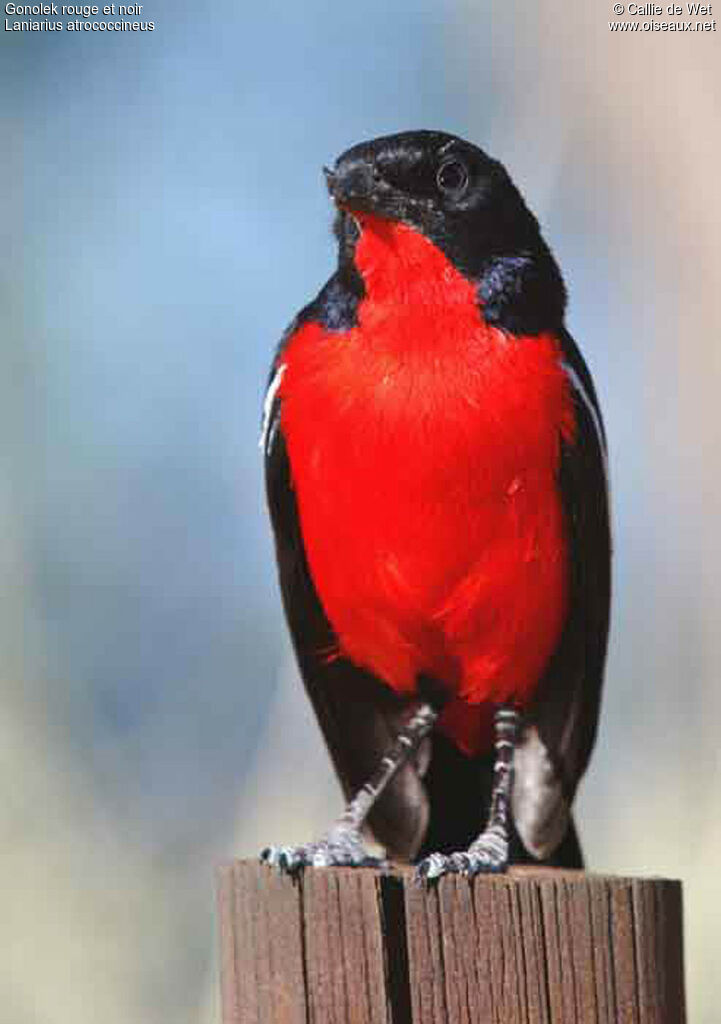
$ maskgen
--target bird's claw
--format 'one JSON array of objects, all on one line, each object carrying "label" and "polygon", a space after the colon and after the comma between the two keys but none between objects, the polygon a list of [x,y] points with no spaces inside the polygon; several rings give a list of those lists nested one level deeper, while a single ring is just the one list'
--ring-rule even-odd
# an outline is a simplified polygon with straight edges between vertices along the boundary
[{"label": "bird's claw", "polygon": [[503,850],[499,849],[498,842],[484,843],[482,836],[466,851],[453,853],[448,855],[434,853],[423,859],[416,867],[414,877],[417,884],[430,885],[446,874],[458,874],[471,878],[478,874],[501,873],[506,871],[508,864],[508,852],[507,847]]},{"label": "bird's claw", "polygon": [[295,874],[305,867],[327,867],[336,866],[384,868],[387,862],[368,853],[358,832],[352,830],[338,830],[332,831],[325,837],[316,842],[295,846],[268,846],[260,854],[260,861],[276,868],[282,873]]}]

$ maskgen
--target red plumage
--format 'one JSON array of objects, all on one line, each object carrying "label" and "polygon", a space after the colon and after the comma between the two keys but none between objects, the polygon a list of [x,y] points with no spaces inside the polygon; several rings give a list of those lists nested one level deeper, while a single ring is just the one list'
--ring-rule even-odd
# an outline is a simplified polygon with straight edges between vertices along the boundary
[{"label": "red plumage", "polygon": [[475,288],[425,236],[402,224],[360,213],[361,232],[354,259],[366,293],[358,308],[358,326],[339,333],[308,322],[289,339],[283,354],[282,419],[310,573],[342,654],[404,694],[414,692],[419,674],[433,676],[453,695],[440,725],[466,753],[478,753],[490,743],[489,703],[528,704],[560,639],[567,612],[569,577],[566,526],[557,482],[561,439],[572,440],[575,428],[573,403],[557,340],[549,334],[518,338],[484,322]]}]

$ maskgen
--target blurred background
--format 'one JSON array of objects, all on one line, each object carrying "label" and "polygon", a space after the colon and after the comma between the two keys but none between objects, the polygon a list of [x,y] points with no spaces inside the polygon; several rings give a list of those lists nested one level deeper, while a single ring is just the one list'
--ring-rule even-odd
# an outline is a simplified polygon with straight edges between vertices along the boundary
[{"label": "blurred background", "polygon": [[587,857],[592,869],[676,876],[684,881],[690,1021],[716,1024],[721,912],[719,875],[721,762],[716,727],[721,715],[721,513],[720,306],[721,34],[610,33],[611,5],[479,0],[295,4],[149,1],[141,16],[156,23],[154,33],[2,33],[0,75],[2,104],[1,397],[0,838],[4,891],[0,927],[0,1005],[7,1024],[219,1023],[212,870],[220,860],[255,853],[265,842],[306,838],[339,810],[341,800],[291,662],[277,591],[257,441],[262,394],[272,349],[287,322],[327,278],[335,261],[320,166],[355,141],[403,128],[438,128],[464,135],[504,161],[537,215],[565,273],[570,295],[569,323],[595,373],[610,436],[617,556],[613,627],[600,741],[578,804]]}]

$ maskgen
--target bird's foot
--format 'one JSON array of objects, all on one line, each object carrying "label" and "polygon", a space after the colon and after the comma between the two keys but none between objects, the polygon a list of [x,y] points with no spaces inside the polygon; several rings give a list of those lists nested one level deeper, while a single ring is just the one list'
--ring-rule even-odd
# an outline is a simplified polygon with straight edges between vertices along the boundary
[{"label": "bird's foot", "polygon": [[447,874],[460,874],[469,877],[484,873],[504,873],[508,866],[508,841],[496,832],[488,831],[477,838],[467,851],[457,852],[448,855],[434,853],[423,859],[417,866],[415,872],[415,880],[422,884],[428,884]]},{"label": "bird's foot", "polygon": [[385,860],[371,855],[365,847],[361,835],[357,830],[344,827],[330,829],[326,836],[315,842],[296,846],[269,846],[260,853],[260,860],[284,873],[295,874],[306,866],[319,867],[341,866],[360,867],[385,867]]}]

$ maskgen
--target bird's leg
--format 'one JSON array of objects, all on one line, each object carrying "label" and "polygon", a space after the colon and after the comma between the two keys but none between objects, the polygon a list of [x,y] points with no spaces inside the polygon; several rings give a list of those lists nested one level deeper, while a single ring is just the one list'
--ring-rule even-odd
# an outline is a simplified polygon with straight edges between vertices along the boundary
[{"label": "bird's leg", "polygon": [[448,873],[459,873],[470,876],[480,873],[503,872],[508,867],[510,802],[513,782],[513,763],[515,746],[519,730],[520,716],[517,710],[502,706],[497,709],[494,717],[495,735],[495,754],[494,775],[489,816],[485,829],[466,851],[458,852],[447,855],[434,853],[423,859],[416,868],[416,878],[421,881],[429,881]]},{"label": "bird's leg", "polygon": [[397,772],[417,750],[421,742],[433,727],[439,713],[429,704],[424,703],[418,706],[371,777],[360,789],[340,817],[320,840],[300,846],[271,846],[263,850],[260,856],[262,861],[292,874],[304,866],[382,866],[383,861],[370,855],[366,849],[361,834],[361,829],[373,806]]}]

